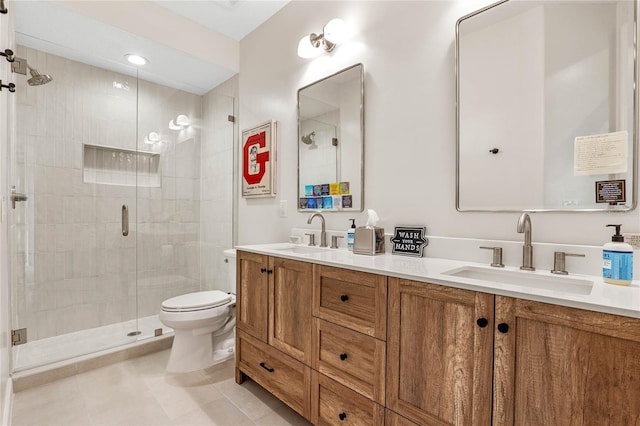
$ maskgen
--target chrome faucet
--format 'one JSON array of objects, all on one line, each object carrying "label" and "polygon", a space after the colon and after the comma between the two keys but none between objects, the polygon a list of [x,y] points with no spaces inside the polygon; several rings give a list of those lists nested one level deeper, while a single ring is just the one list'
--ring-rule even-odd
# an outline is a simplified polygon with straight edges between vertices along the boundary
[{"label": "chrome faucet", "polygon": [[309,225],[315,217],[319,217],[321,220],[321,226],[320,243],[320,247],[327,247],[326,231],[325,224],[325,220],[323,216],[319,213],[314,213],[313,215],[309,217],[308,222]]},{"label": "chrome faucet", "polygon": [[517,233],[524,233],[523,258],[522,263],[521,270],[525,270],[532,271],[536,269],[533,266],[533,248],[531,242],[531,221],[529,215],[525,212],[520,215],[517,224]]}]

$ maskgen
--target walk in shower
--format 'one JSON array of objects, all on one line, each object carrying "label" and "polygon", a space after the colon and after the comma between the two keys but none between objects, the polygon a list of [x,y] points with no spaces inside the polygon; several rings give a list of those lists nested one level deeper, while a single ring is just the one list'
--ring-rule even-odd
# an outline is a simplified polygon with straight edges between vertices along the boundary
[{"label": "walk in shower", "polygon": [[232,245],[232,189],[233,183],[234,99],[214,90],[202,96],[148,81],[142,71],[119,73],[19,45],[15,50],[39,76],[40,86],[31,86],[25,77],[16,75],[15,135],[10,143],[12,185],[19,196],[8,215],[10,222],[12,329],[26,329],[27,344],[14,346],[13,368],[15,372],[152,338],[162,326],[156,317],[162,300],[183,293],[216,288],[223,265],[223,250]]}]

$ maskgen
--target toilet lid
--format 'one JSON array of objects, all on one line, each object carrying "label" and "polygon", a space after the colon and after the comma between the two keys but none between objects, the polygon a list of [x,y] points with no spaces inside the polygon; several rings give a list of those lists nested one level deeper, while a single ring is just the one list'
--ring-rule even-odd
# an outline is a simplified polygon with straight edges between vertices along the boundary
[{"label": "toilet lid", "polygon": [[223,305],[227,303],[232,299],[232,295],[219,290],[214,290],[212,291],[208,291],[196,292],[182,295],[171,298],[164,301],[161,306],[164,311],[190,311],[207,309]]}]

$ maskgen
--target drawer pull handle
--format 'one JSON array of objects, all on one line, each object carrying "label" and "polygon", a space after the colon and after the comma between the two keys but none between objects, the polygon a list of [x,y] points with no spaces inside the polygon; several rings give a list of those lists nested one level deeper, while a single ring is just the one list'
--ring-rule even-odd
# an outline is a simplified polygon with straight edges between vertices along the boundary
[{"label": "drawer pull handle", "polygon": [[267,269],[265,268],[261,268],[260,271],[262,273],[266,273],[267,271]]},{"label": "drawer pull handle", "polygon": [[266,365],[264,362],[261,362],[260,365],[261,367],[271,373],[274,372],[274,369],[267,366]]},{"label": "drawer pull handle", "polygon": [[344,421],[346,419],[347,415],[345,412],[341,412],[339,415],[339,419],[342,421]]},{"label": "drawer pull handle", "polygon": [[341,294],[340,299],[342,302],[346,302],[349,298],[348,295],[342,295]]},{"label": "drawer pull handle", "polygon": [[348,357],[349,356],[345,353],[343,353],[339,355],[340,359],[343,361],[347,359]]},{"label": "drawer pull handle", "polygon": [[477,321],[477,325],[481,328],[485,328],[488,324],[488,320],[485,318],[479,318]]},{"label": "drawer pull handle", "polygon": [[509,325],[505,323],[499,323],[497,327],[499,332],[503,333],[507,333],[509,330]]},{"label": "drawer pull handle", "polygon": [[273,274],[273,270],[269,269],[266,270],[267,274]]}]

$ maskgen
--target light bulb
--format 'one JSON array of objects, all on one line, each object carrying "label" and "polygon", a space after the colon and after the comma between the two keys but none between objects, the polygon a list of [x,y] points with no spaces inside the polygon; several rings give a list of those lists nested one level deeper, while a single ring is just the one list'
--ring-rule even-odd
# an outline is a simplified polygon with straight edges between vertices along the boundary
[{"label": "light bulb", "polygon": [[347,37],[348,33],[348,29],[346,24],[343,20],[338,18],[334,18],[326,24],[323,30],[324,38],[330,42],[336,44],[343,42]]},{"label": "light bulb", "polygon": [[147,59],[139,55],[131,53],[125,55],[126,60],[132,64],[139,66],[145,65],[149,62],[148,61]]},{"label": "light bulb", "polygon": [[309,58],[314,58],[322,54],[322,50],[313,46],[311,43],[309,35],[305,35],[299,42],[298,47],[298,56],[302,58],[311,59]]},{"label": "light bulb", "polygon": [[190,123],[188,116],[182,114],[177,116],[175,123],[176,124],[179,126],[188,126]]}]

